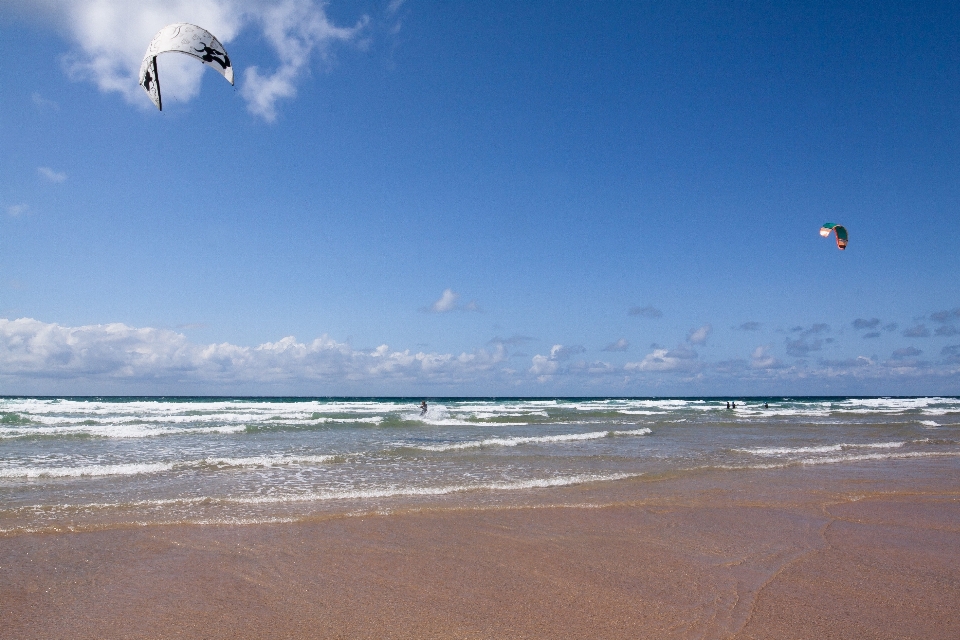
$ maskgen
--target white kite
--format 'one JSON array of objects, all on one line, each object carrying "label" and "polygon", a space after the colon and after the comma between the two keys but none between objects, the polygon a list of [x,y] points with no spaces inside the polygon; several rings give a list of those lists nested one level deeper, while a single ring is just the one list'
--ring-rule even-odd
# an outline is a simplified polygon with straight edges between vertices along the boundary
[{"label": "white kite", "polygon": [[175,23],[165,27],[158,32],[149,45],[140,67],[140,84],[160,111],[162,107],[156,58],[160,53],[173,52],[185,54],[193,57],[216,70],[233,85],[234,81],[233,67],[223,45],[210,33],[201,27],[186,23]]}]

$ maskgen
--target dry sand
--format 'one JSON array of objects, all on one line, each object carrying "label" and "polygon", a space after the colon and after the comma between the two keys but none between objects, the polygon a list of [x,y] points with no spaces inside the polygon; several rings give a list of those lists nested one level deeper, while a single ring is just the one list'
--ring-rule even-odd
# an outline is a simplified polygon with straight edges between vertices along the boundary
[{"label": "dry sand", "polygon": [[627,481],[533,493],[531,502],[498,508],[422,509],[271,525],[145,527],[76,533],[19,535],[0,539],[0,638],[960,638],[960,486],[954,473],[901,473],[890,465],[861,474],[795,470],[708,473],[655,481]]}]

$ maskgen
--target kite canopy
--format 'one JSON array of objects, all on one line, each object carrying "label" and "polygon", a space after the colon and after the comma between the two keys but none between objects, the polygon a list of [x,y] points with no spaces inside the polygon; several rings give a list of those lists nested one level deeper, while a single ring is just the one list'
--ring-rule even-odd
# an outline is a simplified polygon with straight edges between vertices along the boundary
[{"label": "kite canopy", "polygon": [[820,235],[823,237],[827,237],[830,235],[831,231],[835,233],[837,245],[840,250],[844,250],[848,243],[848,237],[847,230],[841,225],[833,223],[825,223],[820,230]]},{"label": "kite canopy", "polygon": [[223,46],[211,33],[200,27],[186,23],[175,23],[167,26],[160,30],[150,43],[143,59],[140,70],[140,84],[160,111],[162,107],[156,59],[159,54],[169,52],[181,53],[193,57],[218,71],[228,81],[233,85],[234,81],[233,68]]}]

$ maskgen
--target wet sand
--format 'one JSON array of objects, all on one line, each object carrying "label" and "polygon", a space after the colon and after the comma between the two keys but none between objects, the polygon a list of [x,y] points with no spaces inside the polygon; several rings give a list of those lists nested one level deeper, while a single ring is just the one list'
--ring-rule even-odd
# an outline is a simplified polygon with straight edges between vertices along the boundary
[{"label": "wet sand", "polygon": [[960,638],[960,483],[954,464],[889,463],[830,472],[802,469],[712,472],[657,480],[634,480],[529,493],[520,504],[478,508],[421,508],[272,525],[143,527],[74,533],[16,535],[0,539],[0,638]]}]

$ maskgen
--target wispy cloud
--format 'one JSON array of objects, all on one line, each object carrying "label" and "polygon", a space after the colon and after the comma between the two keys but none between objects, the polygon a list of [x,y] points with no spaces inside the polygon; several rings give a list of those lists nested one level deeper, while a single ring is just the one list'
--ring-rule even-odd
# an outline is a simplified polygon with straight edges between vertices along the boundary
[{"label": "wispy cloud", "polygon": [[808,327],[798,326],[794,327],[789,331],[792,333],[796,333],[803,337],[822,334],[829,332],[830,326],[824,323],[816,323]]},{"label": "wispy cloud", "polygon": [[624,365],[625,371],[660,372],[691,371],[699,368],[698,355],[695,351],[683,346],[670,350],[659,348],[655,349],[638,362],[631,362]]},{"label": "wispy cloud", "polygon": [[471,301],[465,304],[457,304],[461,294],[459,294],[448,288],[443,291],[439,299],[435,301],[432,305],[421,310],[431,313],[446,313],[456,311],[464,311],[481,312],[482,310],[475,301]]},{"label": "wispy cloud", "polygon": [[822,336],[830,331],[830,325],[823,323],[816,323],[808,327],[800,326],[796,326],[790,329],[790,333],[795,337],[787,337],[785,342],[787,354],[794,357],[805,358],[812,352],[822,350],[824,343],[833,342],[832,338],[813,337],[816,336]]},{"label": "wispy cloud", "polygon": [[867,319],[857,318],[859,319],[854,320],[852,324],[855,329],[859,330],[870,329],[874,329],[879,326],[881,321],[877,318]]},{"label": "wispy cloud", "polygon": [[744,331],[757,331],[761,329],[761,323],[754,321],[750,321],[742,324],[737,327],[736,326],[737,330]]},{"label": "wispy cloud", "polygon": [[948,363],[960,364],[960,344],[943,347],[940,354],[943,355]]},{"label": "wispy cloud", "polygon": [[929,330],[924,324],[918,324],[914,326],[906,329],[902,332],[902,336],[915,338],[928,337],[931,335]]},{"label": "wispy cloud", "polygon": [[857,368],[868,367],[876,364],[872,359],[865,356],[857,356],[859,357],[839,360],[819,359],[817,364],[832,371]]},{"label": "wispy cloud", "polygon": [[[222,43],[229,44],[243,29],[255,27],[280,62],[273,71],[261,72],[259,66],[246,66],[241,91],[250,112],[271,122],[277,117],[277,101],[295,96],[297,83],[315,58],[329,62],[332,45],[356,40],[369,19],[361,16],[353,26],[336,26],[327,16],[324,2],[317,0],[88,0],[37,0],[34,10],[43,12],[67,31],[77,47],[66,59],[67,71],[72,78],[94,82],[102,91],[119,93],[129,102],[149,107],[149,101],[138,84],[140,62],[151,39],[165,25],[176,22],[188,22],[200,25],[212,32]],[[165,94],[187,102],[198,95],[203,67],[187,57],[168,55],[160,58]],[[37,95],[33,102],[44,107],[47,101]]]},{"label": "wispy cloud", "polygon": [[554,345],[551,349],[550,358],[554,360],[566,360],[577,354],[585,353],[586,349],[581,345],[571,345],[567,346],[561,345]]},{"label": "wispy cloud", "polygon": [[631,316],[638,316],[646,318],[659,318],[663,316],[663,314],[661,310],[652,306],[645,306],[641,307],[633,307],[629,309],[628,314]]},{"label": "wispy cloud", "polygon": [[623,352],[628,350],[630,342],[624,338],[620,338],[615,342],[609,344],[601,350],[607,352]]},{"label": "wispy cloud", "polygon": [[935,322],[944,323],[960,320],[960,308],[954,308],[956,309],[939,311],[931,314],[929,318]]},{"label": "wispy cloud", "polygon": [[327,336],[301,341],[291,336],[249,347],[226,342],[203,344],[191,341],[182,331],[112,324],[71,327],[24,318],[17,320],[0,320],[0,383],[21,393],[89,393],[196,392],[199,388],[213,393],[316,392],[376,394],[390,391],[413,392],[432,386],[455,394],[476,393],[478,389],[529,392],[538,384],[554,393],[565,391],[580,395],[587,389],[609,394],[625,389],[633,393],[661,395],[666,388],[679,395],[719,392],[733,384],[747,385],[748,389],[811,394],[836,393],[951,392],[960,381],[960,344],[943,347],[935,364],[919,360],[922,350],[908,346],[894,350],[889,359],[882,361],[863,355],[789,365],[780,362],[768,345],[757,347],[748,359],[705,362],[688,344],[669,349],[655,345],[642,359],[620,366],[583,360],[583,346],[554,344],[546,354],[533,355],[527,367],[516,368],[502,342],[458,354],[382,346],[362,350]]},{"label": "wispy cloud", "polygon": [[939,324],[934,333],[936,336],[947,337],[957,335],[960,331],[954,324],[947,324],[960,321],[960,307],[955,309],[936,312],[930,315],[930,319]]},{"label": "wispy cloud", "polygon": [[19,217],[29,212],[30,208],[27,204],[20,203],[22,204],[18,204],[7,206],[6,210],[8,215],[12,217]]},{"label": "wispy cloud", "polygon": [[692,344],[699,345],[705,344],[708,337],[712,330],[712,327],[709,323],[698,328],[690,330],[687,337],[687,341]]},{"label": "wispy cloud", "polygon": [[507,338],[502,338],[498,336],[491,339],[487,344],[497,345],[514,346],[530,342],[534,340],[534,337],[516,334]]},{"label": "wispy cloud", "polygon": [[922,353],[922,350],[914,347],[905,347],[897,349],[893,352],[891,357],[894,359],[899,360],[916,357]]},{"label": "wispy cloud", "polygon": [[920,367],[922,364],[917,358],[923,351],[914,347],[904,347],[893,351],[890,359],[884,362],[884,366],[895,368],[909,368],[911,369]]},{"label": "wispy cloud", "polygon": [[40,94],[34,91],[31,95],[31,100],[35,107],[39,109],[47,109],[55,111],[58,111],[60,108],[58,103],[52,100],[45,98]]},{"label": "wispy cloud", "polygon": [[786,341],[786,348],[788,355],[802,358],[808,356],[810,352],[822,350],[823,341],[819,339],[809,340],[805,337],[801,337],[793,340],[788,338]]},{"label": "wispy cloud", "polygon": [[769,353],[770,346],[758,346],[753,352],[751,356],[750,366],[755,369],[773,369],[782,368],[783,364]]},{"label": "wispy cloud", "polygon": [[48,167],[38,167],[37,170],[38,174],[53,183],[63,183],[67,178],[67,174],[62,172],[58,172]]},{"label": "wispy cloud", "polygon": [[308,65],[314,52],[319,50],[322,58],[327,56],[329,46],[335,42],[347,42],[355,38],[368,21],[365,16],[352,27],[338,27],[332,24],[326,15],[322,4],[316,4],[310,0],[287,0],[263,8],[258,17],[266,37],[282,62],[274,72],[261,75],[258,66],[250,66],[244,73],[245,83],[241,90],[251,112],[271,122],[276,119],[276,102],[282,98],[293,98],[296,94],[296,81]]}]

